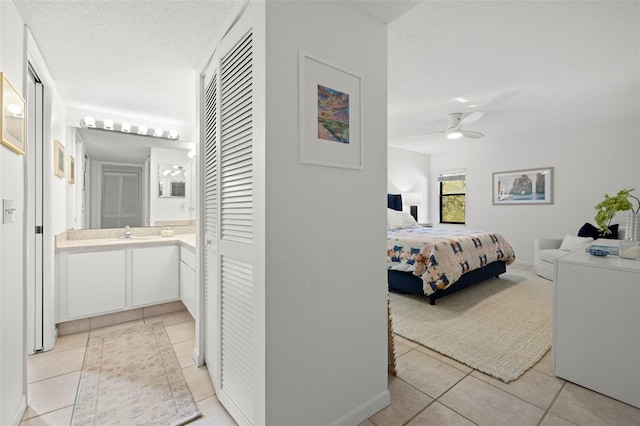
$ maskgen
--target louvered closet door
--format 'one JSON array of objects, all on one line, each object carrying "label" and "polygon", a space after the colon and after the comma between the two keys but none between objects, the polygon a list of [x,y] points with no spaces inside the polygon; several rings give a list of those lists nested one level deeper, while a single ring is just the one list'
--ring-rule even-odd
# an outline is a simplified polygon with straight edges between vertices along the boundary
[{"label": "louvered closet door", "polygon": [[252,86],[252,33],[245,34],[229,49],[222,52],[219,60],[214,56],[214,69],[205,78],[205,200],[206,268],[205,272],[206,334],[206,358],[222,403],[229,403],[249,423],[253,423],[254,392],[255,388],[254,357],[253,218],[253,129]]}]

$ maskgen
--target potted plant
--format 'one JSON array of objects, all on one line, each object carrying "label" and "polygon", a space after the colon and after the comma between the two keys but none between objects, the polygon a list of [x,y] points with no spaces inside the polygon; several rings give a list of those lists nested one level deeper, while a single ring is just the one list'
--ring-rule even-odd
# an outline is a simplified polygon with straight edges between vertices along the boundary
[{"label": "potted plant", "polygon": [[[613,218],[618,212],[630,210],[635,215],[637,215],[640,209],[640,199],[630,194],[635,189],[621,189],[615,196],[611,197],[607,194],[605,194],[605,199],[596,205],[595,208],[597,211],[595,218],[599,230],[602,235],[607,235],[611,233],[609,227]],[[638,203],[638,207],[634,211],[631,199],[635,199]]]}]

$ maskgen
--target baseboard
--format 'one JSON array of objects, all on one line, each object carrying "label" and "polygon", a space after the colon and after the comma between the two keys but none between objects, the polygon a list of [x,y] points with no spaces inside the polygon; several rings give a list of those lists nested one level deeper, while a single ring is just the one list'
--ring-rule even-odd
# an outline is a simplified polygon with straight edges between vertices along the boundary
[{"label": "baseboard", "polygon": [[367,401],[346,414],[331,424],[337,426],[350,426],[359,424],[386,407],[390,404],[390,394],[387,388],[383,392]]},{"label": "baseboard", "polygon": [[514,266],[518,266],[525,267],[533,268],[534,264],[534,262],[530,261],[515,260],[513,264]]},{"label": "baseboard", "polygon": [[22,394],[20,402],[17,411],[11,424],[14,426],[19,426],[21,422],[27,407],[26,399],[26,395]]}]

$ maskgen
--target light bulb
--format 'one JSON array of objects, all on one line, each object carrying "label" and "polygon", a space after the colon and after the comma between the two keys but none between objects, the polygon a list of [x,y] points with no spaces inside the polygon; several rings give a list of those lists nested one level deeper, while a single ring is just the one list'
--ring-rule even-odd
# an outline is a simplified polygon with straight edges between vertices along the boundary
[{"label": "light bulb", "polygon": [[178,135],[178,132],[175,130],[170,130],[168,134],[168,138],[173,139],[177,139]]},{"label": "light bulb", "polygon": [[96,122],[94,118],[90,116],[86,116],[83,121],[84,121],[84,123],[85,127],[89,128],[93,128],[96,126]]},{"label": "light bulb", "polygon": [[148,130],[148,128],[144,125],[139,125],[138,128],[138,134],[145,135],[147,134]]},{"label": "light bulb", "polygon": [[155,128],[153,135],[153,136],[157,137],[161,137],[163,134],[163,129],[159,128]]},{"label": "light bulb", "polygon": [[447,137],[449,139],[458,139],[462,137],[464,135],[459,131],[453,131],[449,133],[448,132]]},{"label": "light bulb", "polygon": [[131,129],[131,124],[128,122],[123,122],[121,125],[121,131],[126,133],[130,133]]},{"label": "light bulb", "polygon": [[196,156],[196,152],[195,148],[191,150],[190,150],[187,155],[189,159],[190,158],[194,158]]},{"label": "light bulb", "polygon": [[103,122],[103,126],[105,130],[113,130],[113,126],[114,124],[112,120],[108,119],[104,119]]}]

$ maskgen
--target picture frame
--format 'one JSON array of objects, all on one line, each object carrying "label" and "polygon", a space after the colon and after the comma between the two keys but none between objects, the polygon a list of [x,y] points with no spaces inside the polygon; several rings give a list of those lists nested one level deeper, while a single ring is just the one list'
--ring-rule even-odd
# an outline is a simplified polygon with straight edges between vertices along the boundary
[{"label": "picture frame", "polygon": [[4,73],[0,73],[1,78],[0,85],[0,96],[2,107],[2,112],[0,115],[0,121],[1,143],[13,151],[20,155],[25,155],[26,147],[26,102],[11,83]]},{"label": "picture frame", "polygon": [[364,169],[364,145],[362,137],[362,108],[363,102],[362,77],[303,51],[299,51],[299,162],[306,164],[353,169]]},{"label": "picture frame", "polygon": [[69,163],[68,176],[68,180],[69,184],[74,184],[75,182],[75,159],[73,156],[69,156]]},{"label": "picture frame", "polygon": [[493,205],[553,204],[553,167],[541,167],[543,168],[494,172],[493,175],[492,194],[493,200]]},{"label": "picture frame", "polygon": [[53,155],[54,159],[54,172],[55,176],[65,179],[65,148],[60,141],[56,140],[54,142],[54,151]]}]

